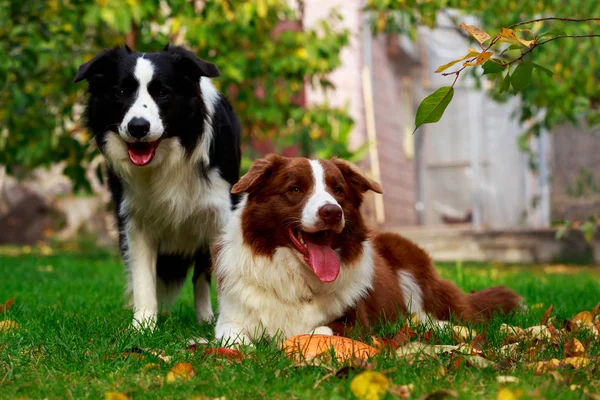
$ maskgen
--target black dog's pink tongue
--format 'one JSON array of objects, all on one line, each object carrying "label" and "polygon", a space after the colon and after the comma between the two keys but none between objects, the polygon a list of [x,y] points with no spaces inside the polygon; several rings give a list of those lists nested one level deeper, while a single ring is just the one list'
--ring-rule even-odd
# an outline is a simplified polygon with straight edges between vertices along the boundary
[{"label": "black dog's pink tongue", "polygon": [[149,143],[145,142],[136,143],[128,144],[128,154],[131,162],[137,166],[143,166],[149,163],[153,158],[156,146],[156,142]]},{"label": "black dog's pink tongue", "polygon": [[309,255],[308,258],[308,262],[317,277],[323,282],[333,282],[338,277],[340,270],[340,264],[337,255],[331,246],[331,240],[328,238],[324,238],[324,234],[310,234],[303,232],[302,235],[307,247]]}]

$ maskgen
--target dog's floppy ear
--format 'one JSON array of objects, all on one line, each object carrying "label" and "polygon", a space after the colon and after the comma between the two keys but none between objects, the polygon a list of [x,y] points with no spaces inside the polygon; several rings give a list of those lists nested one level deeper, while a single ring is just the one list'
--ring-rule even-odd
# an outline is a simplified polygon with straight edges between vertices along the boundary
[{"label": "dog's floppy ear", "polygon": [[383,190],[380,184],[364,176],[355,165],[347,161],[335,158],[330,161],[339,168],[347,184],[361,193],[371,190],[379,194],[383,194]]},{"label": "dog's floppy ear", "polygon": [[231,193],[235,194],[252,192],[263,187],[266,182],[273,173],[275,169],[279,167],[285,162],[285,158],[274,154],[271,154],[255,161],[248,172],[243,176],[240,179],[232,188]]},{"label": "dog's floppy ear", "polygon": [[220,72],[215,64],[208,62],[197,57],[190,51],[180,46],[174,46],[168,44],[164,47],[163,51],[168,53],[171,57],[176,69],[180,70],[183,75],[193,81],[198,81],[203,76],[211,78],[220,76]]},{"label": "dog's floppy ear", "polygon": [[[77,83],[85,79],[89,81],[91,77],[98,75],[102,75],[106,67],[113,61],[118,57],[118,49],[105,49],[99,53],[91,60],[85,63],[80,66],[76,75],[73,82]],[[130,48],[126,46],[124,47],[127,52],[131,52]]]}]

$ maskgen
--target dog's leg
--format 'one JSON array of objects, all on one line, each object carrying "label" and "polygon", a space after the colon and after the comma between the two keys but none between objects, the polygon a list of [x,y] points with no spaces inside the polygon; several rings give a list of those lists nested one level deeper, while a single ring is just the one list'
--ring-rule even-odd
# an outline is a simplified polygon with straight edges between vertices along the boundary
[{"label": "dog's leg", "polygon": [[183,257],[179,255],[173,255],[159,254],[157,258],[157,299],[160,312],[167,312],[175,302],[179,295],[186,278],[187,273],[192,261],[191,257]]},{"label": "dog's leg", "polygon": [[213,312],[211,302],[211,278],[210,274],[211,260],[210,253],[207,251],[199,250],[196,254],[193,278],[194,290],[194,296],[197,322],[199,323],[212,321],[213,317]]},{"label": "dog's leg", "polygon": [[136,328],[148,328],[152,329],[155,327],[158,309],[156,289],[156,272],[157,250],[156,246],[147,233],[136,228],[130,223],[127,230],[127,263],[130,271],[130,282],[133,300],[134,319],[132,324]]}]

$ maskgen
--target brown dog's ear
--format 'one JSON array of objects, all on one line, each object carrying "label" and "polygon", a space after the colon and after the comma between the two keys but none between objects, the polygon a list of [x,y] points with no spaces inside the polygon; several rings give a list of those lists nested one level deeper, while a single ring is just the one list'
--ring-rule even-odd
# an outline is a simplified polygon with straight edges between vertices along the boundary
[{"label": "brown dog's ear", "polygon": [[330,161],[339,168],[347,183],[350,186],[357,189],[361,193],[371,190],[379,194],[383,194],[383,190],[380,184],[364,176],[355,165],[347,161],[335,158]]},{"label": "brown dog's ear", "polygon": [[274,154],[270,154],[265,157],[255,161],[248,172],[243,176],[240,179],[232,188],[231,193],[235,194],[244,193],[244,192],[248,193],[260,188],[265,184],[276,168],[283,164],[285,158]]}]

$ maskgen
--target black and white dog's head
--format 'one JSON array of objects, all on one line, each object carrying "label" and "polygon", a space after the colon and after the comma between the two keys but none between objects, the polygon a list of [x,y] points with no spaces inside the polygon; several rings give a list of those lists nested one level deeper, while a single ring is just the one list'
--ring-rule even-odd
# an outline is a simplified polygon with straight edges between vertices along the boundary
[{"label": "black and white dog's head", "polygon": [[211,114],[219,96],[208,78],[220,76],[219,71],[215,65],[198,58],[191,52],[181,47],[167,45],[162,51],[154,53],[134,53],[126,46],[120,48],[104,50],[90,61],[80,66],[74,81],[88,80],[90,96],[86,113],[88,126],[95,136],[98,145],[111,164],[116,165],[125,163],[139,167],[160,165],[174,146],[190,155],[198,146],[201,141],[206,114]]}]

